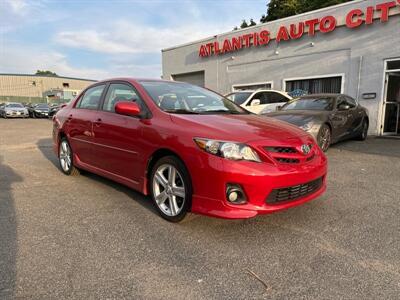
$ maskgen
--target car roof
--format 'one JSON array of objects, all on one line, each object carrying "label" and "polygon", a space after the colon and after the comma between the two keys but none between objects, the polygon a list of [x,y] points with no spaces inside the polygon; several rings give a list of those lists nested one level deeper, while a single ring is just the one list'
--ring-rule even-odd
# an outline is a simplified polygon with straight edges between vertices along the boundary
[{"label": "car roof", "polygon": [[115,81],[120,81],[137,82],[137,83],[144,82],[178,82],[179,84],[179,81],[166,80],[160,79],[140,78],[122,77],[118,77],[116,78],[111,78],[96,82],[95,84],[110,82]]},{"label": "car roof", "polygon": [[305,95],[298,98],[307,98],[324,97],[328,97],[335,98],[339,96],[341,96],[344,94],[334,93],[321,93],[317,94],[313,94]]},{"label": "car roof", "polygon": [[231,92],[231,94],[234,93],[247,92],[251,93],[258,92],[272,92],[285,93],[287,93],[282,91],[270,89],[257,89],[255,90],[237,90],[233,92]]}]

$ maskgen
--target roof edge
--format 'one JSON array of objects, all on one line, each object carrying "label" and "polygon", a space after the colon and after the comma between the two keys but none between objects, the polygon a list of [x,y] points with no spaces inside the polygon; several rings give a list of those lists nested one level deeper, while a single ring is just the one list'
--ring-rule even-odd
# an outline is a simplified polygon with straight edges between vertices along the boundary
[{"label": "roof edge", "polygon": [[234,33],[241,32],[251,29],[257,28],[268,25],[277,23],[312,14],[327,11],[336,8],[344,6],[352,5],[357,3],[365,2],[369,0],[354,0],[352,1],[343,3],[323,8],[291,16],[272,21],[255,25],[250,27],[245,28],[241,28],[227,32],[223,32],[223,33],[197,40],[181,44],[167,48],[161,49],[161,52],[164,52],[191,45],[210,40],[215,38]]},{"label": "roof edge", "polygon": [[85,81],[96,82],[97,80],[88,79],[82,78],[69,77],[63,76],[42,75],[30,74],[26,74],[8,73],[0,73],[0,76],[21,76],[38,77],[52,78],[67,79],[78,80]]}]

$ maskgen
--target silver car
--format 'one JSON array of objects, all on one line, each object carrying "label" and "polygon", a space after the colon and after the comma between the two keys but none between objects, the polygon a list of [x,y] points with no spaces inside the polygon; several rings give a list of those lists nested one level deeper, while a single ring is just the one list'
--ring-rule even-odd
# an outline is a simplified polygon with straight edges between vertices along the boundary
[{"label": "silver car", "polygon": [[0,116],[4,118],[29,118],[29,113],[27,109],[22,104],[13,102],[8,102],[10,103],[4,103],[0,105]]}]

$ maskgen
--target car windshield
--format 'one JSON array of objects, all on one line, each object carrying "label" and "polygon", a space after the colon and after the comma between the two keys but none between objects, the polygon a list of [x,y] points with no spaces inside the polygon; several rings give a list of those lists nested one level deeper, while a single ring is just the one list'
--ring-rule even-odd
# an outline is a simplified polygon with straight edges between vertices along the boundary
[{"label": "car windshield", "polygon": [[291,101],[284,105],[281,110],[283,111],[292,110],[314,110],[329,111],[333,109],[334,105],[334,98],[330,97],[308,97],[306,98],[299,98]]},{"label": "car windshield", "polygon": [[248,112],[222,96],[204,88],[186,83],[174,82],[140,81],[141,84],[151,97],[155,104],[162,110],[169,113],[192,114],[248,114]]},{"label": "car windshield", "polygon": [[235,93],[228,94],[226,97],[238,105],[241,105],[251,96],[252,92],[233,92]]},{"label": "car windshield", "polygon": [[6,107],[9,108],[21,108],[25,107],[21,104],[17,103],[9,103],[11,104],[7,104]]}]

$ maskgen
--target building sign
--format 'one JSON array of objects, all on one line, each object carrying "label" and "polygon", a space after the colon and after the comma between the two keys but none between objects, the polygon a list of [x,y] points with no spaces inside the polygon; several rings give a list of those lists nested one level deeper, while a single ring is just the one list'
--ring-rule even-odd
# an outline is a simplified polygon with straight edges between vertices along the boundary
[{"label": "building sign", "polygon": [[[217,41],[201,45],[199,51],[199,57],[207,57],[215,55],[219,55],[237,51],[246,48],[268,46],[272,38],[269,30],[262,30],[258,32],[249,33],[227,39],[221,42]],[[287,26],[280,26],[275,37],[276,43],[299,39],[307,32],[309,36],[314,36],[317,30],[324,34],[334,31],[337,27],[338,20],[333,16],[326,16],[319,19],[311,19]],[[374,14],[378,13],[381,22],[387,22],[389,18],[389,14],[390,10],[400,4],[400,0],[381,3],[375,6],[369,6],[364,10],[358,9],[354,9],[348,12],[345,19],[345,24],[347,28],[354,29],[364,24],[371,25],[374,21]]]}]

